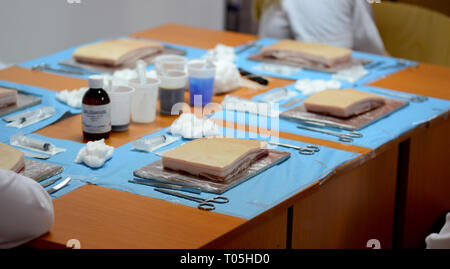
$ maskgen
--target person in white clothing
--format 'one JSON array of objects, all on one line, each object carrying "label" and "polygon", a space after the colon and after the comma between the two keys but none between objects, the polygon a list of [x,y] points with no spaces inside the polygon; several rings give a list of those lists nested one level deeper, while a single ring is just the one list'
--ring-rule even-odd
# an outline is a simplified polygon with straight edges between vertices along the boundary
[{"label": "person in white clothing", "polygon": [[53,224],[54,220],[54,211],[52,201],[50,197],[42,186],[33,180],[29,178],[8,170],[0,169],[0,249],[11,248],[19,246],[44,234],[49,231]]},{"label": "person in white clothing", "polygon": [[262,0],[264,8],[259,21],[259,35],[263,37],[270,37],[282,39],[293,39],[306,42],[317,43],[321,43],[344,48],[378,54],[387,54],[374,20],[370,4],[365,0],[268,0]]}]

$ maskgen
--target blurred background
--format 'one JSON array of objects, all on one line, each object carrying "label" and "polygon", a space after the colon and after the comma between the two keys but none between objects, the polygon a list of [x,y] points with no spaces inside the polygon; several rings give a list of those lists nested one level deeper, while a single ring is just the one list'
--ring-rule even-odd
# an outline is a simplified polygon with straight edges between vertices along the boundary
[{"label": "blurred background", "polygon": [[[252,0],[161,0],[41,0],[37,1],[21,0],[1,0],[0,5],[0,66],[22,62],[94,40],[116,37],[167,23],[176,23],[218,30],[228,30],[257,35],[258,23],[254,18],[254,10],[252,10]],[[387,50],[393,56],[437,64],[450,66],[450,0],[399,0],[393,1],[383,0],[381,4],[372,4],[376,21]]]}]

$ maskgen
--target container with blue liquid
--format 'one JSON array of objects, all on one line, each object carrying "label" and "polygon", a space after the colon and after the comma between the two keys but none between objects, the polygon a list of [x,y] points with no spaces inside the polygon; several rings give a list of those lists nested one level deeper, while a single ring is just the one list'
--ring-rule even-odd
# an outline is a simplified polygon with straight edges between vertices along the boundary
[{"label": "container with blue liquid", "polygon": [[204,106],[212,101],[215,73],[215,68],[214,64],[207,62],[203,60],[193,60],[188,63],[189,85],[190,100],[190,104],[194,106]]}]

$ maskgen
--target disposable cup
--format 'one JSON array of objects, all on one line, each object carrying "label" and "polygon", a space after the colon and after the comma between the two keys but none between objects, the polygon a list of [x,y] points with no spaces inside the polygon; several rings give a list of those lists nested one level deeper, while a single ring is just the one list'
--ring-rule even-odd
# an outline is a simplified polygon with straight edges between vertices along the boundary
[{"label": "disposable cup", "polygon": [[184,98],[187,82],[187,76],[186,72],[178,70],[166,70],[166,73],[164,75],[160,75],[161,83],[159,86],[160,106],[160,113],[167,115],[178,114],[179,111],[173,111],[177,108],[173,106],[178,103],[184,103]]},{"label": "disposable cup", "polygon": [[213,93],[215,73],[215,67],[214,65],[203,60],[191,60],[188,64],[189,84],[189,88],[190,104],[194,106],[204,106],[211,102]]},{"label": "disposable cup", "polygon": [[159,75],[163,75],[167,70],[171,70],[186,71],[187,63],[187,58],[183,56],[177,55],[161,55],[156,57],[153,61],[154,65],[155,63],[155,68],[158,74]]},{"label": "disposable cup", "polygon": [[135,91],[134,88],[127,86],[113,86],[108,93],[111,103],[111,123],[113,132],[122,132],[128,130],[129,122],[130,124],[131,104],[132,95]]},{"label": "disposable cup", "polygon": [[133,87],[136,91],[132,94],[131,107],[131,117],[133,122],[140,123],[149,123],[154,121],[156,116],[156,107],[158,96],[158,86],[162,82],[158,79],[147,78],[145,84],[141,85],[138,78],[132,79],[128,82],[129,86]]}]

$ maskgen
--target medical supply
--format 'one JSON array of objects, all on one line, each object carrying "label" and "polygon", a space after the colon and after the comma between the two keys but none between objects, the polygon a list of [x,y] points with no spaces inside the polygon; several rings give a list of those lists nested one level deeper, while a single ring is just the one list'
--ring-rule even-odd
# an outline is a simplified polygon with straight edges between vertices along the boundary
[{"label": "medical supply", "polygon": [[16,104],[18,99],[18,95],[17,90],[10,89],[0,88],[0,108],[15,104]]},{"label": "medical supply", "polygon": [[274,103],[282,101],[290,98],[298,94],[297,92],[292,91],[287,88],[282,88],[268,93],[264,95],[264,96],[260,98],[260,101],[268,103]]},{"label": "medical supply", "polygon": [[42,154],[26,151],[24,151],[24,155],[27,157],[39,159],[45,160],[50,158],[51,156],[47,154]]},{"label": "medical supply", "polygon": [[68,184],[71,180],[71,178],[69,177],[67,178],[63,181],[55,186],[48,190],[47,191],[48,194],[52,194],[58,191],[68,185]]},{"label": "medical supply", "polygon": [[138,184],[159,188],[175,190],[193,193],[196,194],[201,194],[201,190],[200,190],[196,188],[184,187],[186,186],[172,184],[159,182],[153,181],[146,179],[134,178],[136,179],[130,180],[127,182]]},{"label": "medical supply", "polygon": [[257,102],[252,101],[232,96],[226,95],[221,105],[223,109],[228,110],[236,111],[245,112],[257,115],[269,117],[278,117],[280,113],[271,103]]},{"label": "medical supply", "polygon": [[299,153],[303,155],[314,155],[315,153],[320,151],[320,147],[313,145],[308,145],[304,147],[299,147],[294,145],[282,143],[275,142],[269,141],[268,144],[273,145],[289,148],[295,149],[298,150]]},{"label": "medical supply", "polygon": [[190,113],[182,113],[174,123],[170,127],[170,133],[175,136],[179,136],[190,139],[193,138],[197,138],[215,136],[219,135],[219,127],[215,123],[215,122],[208,118],[197,118],[194,114]]},{"label": "medical supply", "polygon": [[158,88],[161,82],[159,79],[149,78],[146,79],[146,84],[141,85],[139,80],[140,79],[136,78],[129,81],[129,85],[136,90],[132,95],[131,104],[131,117],[133,122],[140,123],[149,123],[154,121],[156,116],[156,105],[158,97]]},{"label": "medical supply", "polygon": [[141,140],[133,141],[132,144],[132,148],[136,150],[148,152],[153,152],[158,149],[173,143],[179,140],[181,138],[179,137],[172,136],[170,135],[165,134],[163,135],[159,135],[154,137],[139,139]]},{"label": "medical supply", "polygon": [[237,67],[234,62],[236,58],[233,47],[224,45],[219,43],[214,49],[209,50],[203,57],[209,65],[214,64],[216,69],[215,73],[214,84],[214,88],[213,93],[218,94],[232,91],[237,89],[240,85],[241,78]]},{"label": "medical supply", "polygon": [[111,158],[114,152],[114,147],[106,145],[103,138],[102,140],[88,142],[79,152],[75,160],[76,163],[84,163],[88,166],[92,168],[98,168],[104,165],[105,162]]},{"label": "medical supply", "polygon": [[[104,86],[105,89],[108,84],[110,80],[112,84],[119,85],[127,85],[130,80],[138,78],[138,72],[134,69],[126,68],[119,70],[115,71],[112,75],[108,75],[108,74],[104,75],[105,79]],[[156,71],[157,70],[148,70],[150,71],[146,71],[146,79],[152,78],[153,79],[157,79],[158,77]]]},{"label": "medical supply", "polygon": [[342,84],[337,80],[318,80],[302,79],[296,81],[295,84],[294,88],[299,91],[303,93],[306,96],[308,96],[321,91],[332,89],[340,89]]},{"label": "medical supply", "polygon": [[147,64],[142,60],[138,60],[136,63],[136,69],[141,86],[142,85],[146,84],[146,72]]},{"label": "medical supply", "polygon": [[131,87],[127,86],[112,86],[112,88],[108,93],[110,98],[111,104],[111,126],[112,124],[111,130],[114,132],[120,132],[127,131],[130,122],[131,112],[131,101],[132,95],[135,91],[135,89]]},{"label": "medical supply", "polygon": [[20,133],[15,134],[10,137],[10,144],[22,148],[31,150],[36,151],[43,154],[54,155],[65,151],[67,150],[63,148],[59,148],[52,144],[43,140],[25,136],[23,132],[18,132]]},{"label": "medical supply", "polygon": [[277,74],[281,75],[290,76],[294,74],[300,73],[302,70],[302,68],[285,65],[272,63],[262,63],[264,64],[257,65],[253,67],[254,70]]},{"label": "medical supply", "polygon": [[253,74],[241,68],[238,69],[241,75],[247,79],[254,81],[264,86],[268,85],[268,80],[264,78],[261,76]]},{"label": "medical supply", "polygon": [[235,53],[238,54],[242,53],[253,47],[260,48],[263,46],[261,45],[256,43],[256,41],[251,41],[249,42],[245,43],[247,44],[242,45],[242,47],[236,50]]},{"label": "medical supply", "polygon": [[20,171],[25,167],[25,163],[24,154],[23,152],[3,143],[0,143],[0,169],[11,170],[15,172],[19,172]]},{"label": "medical supply", "polygon": [[288,108],[295,105],[299,103],[304,99],[302,98],[294,98],[285,103],[280,106],[283,108]]},{"label": "medical supply", "polygon": [[170,115],[178,115],[180,111],[178,106],[174,106],[179,103],[184,103],[184,98],[187,82],[187,76],[186,72],[177,70],[164,70],[164,74],[159,75],[161,82],[159,86],[160,112],[161,114]]},{"label": "medical supply", "polygon": [[56,99],[74,108],[81,108],[82,106],[82,100],[85,93],[87,92],[88,88],[84,87],[77,89],[75,89],[70,91],[66,89],[56,94]]},{"label": "medical supply", "polygon": [[111,102],[108,93],[103,88],[104,79],[103,76],[97,75],[89,76],[88,85],[89,83],[89,90],[85,94],[82,101],[82,126],[84,138],[91,140],[96,140],[109,137],[111,130]]},{"label": "medical supply", "polygon": [[214,89],[213,91],[215,95],[228,92],[235,90],[239,88],[241,84],[241,77],[237,67],[233,62],[222,60],[214,62],[216,69],[214,81]]},{"label": "medical supply", "polygon": [[177,171],[183,171],[192,175],[204,177],[213,181],[223,182],[248,167],[254,161],[268,154],[267,147],[267,143],[262,141],[230,138],[216,138],[203,138],[190,141],[164,153],[162,157],[162,163],[165,168]]},{"label": "medical supply", "polygon": [[138,59],[158,53],[164,49],[162,44],[146,40],[128,39],[114,39],[112,40],[104,41],[83,46],[75,50],[73,54],[74,59],[80,62],[108,65],[111,66],[118,66],[127,62],[135,61]]},{"label": "medical supply", "polygon": [[319,128],[312,127],[301,125],[300,125],[296,128],[317,132],[334,136],[338,137],[338,140],[342,142],[353,142],[354,140],[354,138],[359,138],[363,137],[363,134],[358,132],[351,132],[343,133],[332,131],[327,130]]},{"label": "medical supply", "polygon": [[55,178],[48,181],[40,185],[44,188],[48,187],[53,184],[55,183],[62,178],[61,176],[56,178]]},{"label": "medical supply", "polygon": [[282,40],[274,44],[265,47],[261,49],[261,55],[268,57],[272,57],[289,62],[308,62],[328,66],[332,66],[344,62],[349,62],[352,56],[352,51],[348,49],[330,46],[329,45],[303,42],[290,40]]},{"label": "medical supply", "polygon": [[410,96],[410,95],[403,94],[391,92],[376,90],[375,89],[371,89],[370,91],[375,93],[389,96],[403,98],[415,103],[422,103],[428,100],[428,97],[419,95]]},{"label": "medical supply", "polygon": [[188,195],[173,191],[163,189],[155,188],[155,191],[174,196],[193,201],[198,203],[198,209],[209,211],[215,210],[216,206],[212,203],[217,203],[221,204],[228,203],[230,199],[224,196],[216,196],[210,199],[207,199],[199,197]]},{"label": "medical supply", "polygon": [[369,71],[365,69],[362,65],[356,65],[346,69],[340,70],[340,71],[332,75],[332,78],[346,81],[350,83],[354,83],[368,74],[369,74]]},{"label": "medical supply", "polygon": [[156,57],[153,61],[154,65],[155,65],[155,69],[158,75],[164,74],[167,70],[176,70],[184,72],[188,71],[187,70],[187,58],[183,56],[179,55],[161,55]]},{"label": "medical supply", "polygon": [[346,89],[344,90],[326,90],[315,94],[307,98],[304,102],[305,107],[309,113],[311,112],[345,118],[352,116],[361,114],[386,104],[384,100],[381,96],[354,89]]},{"label": "medical supply", "polygon": [[233,62],[236,60],[236,55],[234,49],[234,47],[223,45],[225,44],[218,44],[212,49],[208,50],[204,58],[208,59],[212,62],[222,61]]},{"label": "medical supply", "polygon": [[46,119],[49,118],[55,114],[55,110],[54,107],[41,107],[32,111],[25,112],[21,114],[14,116],[14,120],[8,123],[6,126],[15,127],[20,129],[26,127],[30,125]]},{"label": "medical supply", "polygon": [[278,165],[288,159],[292,155],[288,152],[278,150],[268,149],[268,155],[259,159],[254,161],[249,167],[241,171],[233,176],[225,182],[219,182],[210,180],[206,180],[202,177],[198,177],[187,173],[182,173],[173,170],[165,169],[162,164],[162,159],[159,159],[136,170],[133,173],[134,176],[161,182],[180,185],[198,189],[205,192],[221,194],[271,168]]},{"label": "medical supply", "polygon": [[[213,92],[214,86],[215,72],[216,70],[214,65],[204,60],[192,60],[188,62],[189,86],[190,104],[194,106],[204,106],[212,101]],[[199,96],[201,98],[195,98],[195,96]],[[194,101],[199,100],[196,102]]]},{"label": "medical supply", "polygon": [[86,73],[81,71],[73,70],[65,68],[56,68],[51,66],[51,65],[43,63],[41,63],[41,64],[33,66],[31,70],[48,71],[59,73],[63,73],[73,75],[86,75]]}]

